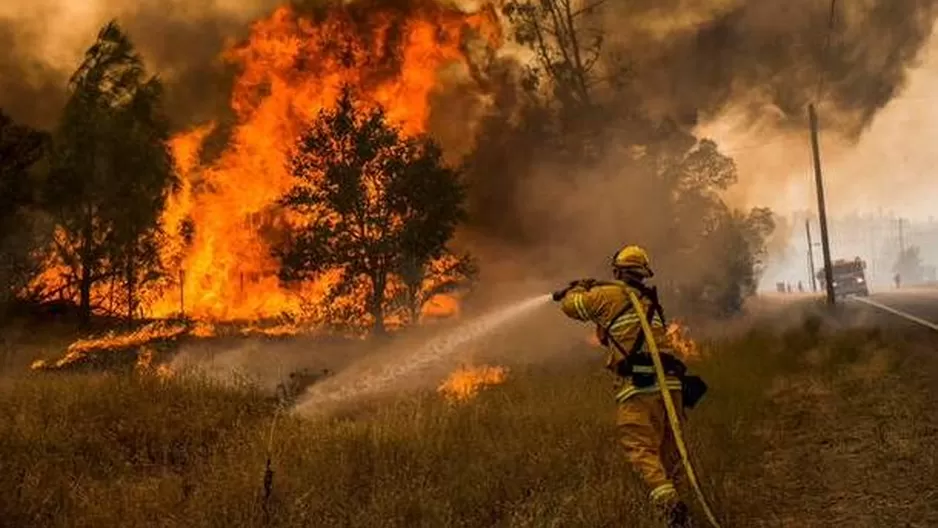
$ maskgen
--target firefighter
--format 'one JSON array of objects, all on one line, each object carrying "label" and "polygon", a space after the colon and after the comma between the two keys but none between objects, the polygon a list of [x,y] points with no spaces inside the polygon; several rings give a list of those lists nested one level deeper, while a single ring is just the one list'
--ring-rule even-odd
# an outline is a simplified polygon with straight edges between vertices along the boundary
[{"label": "firefighter", "polygon": [[606,367],[616,374],[617,428],[629,462],[647,486],[651,502],[662,515],[670,528],[691,526],[688,509],[675,488],[675,482],[681,475],[681,461],[655,375],[654,365],[646,344],[639,317],[631,303],[627,290],[632,289],[641,302],[659,349],[666,376],[666,386],[670,391],[681,421],[685,418],[684,409],[693,405],[706,389],[699,377],[694,377],[697,393],[684,395],[685,366],[674,356],[656,289],[645,284],[653,275],[646,252],[641,247],[629,245],[616,252],[612,259],[615,281],[597,281],[590,279],[575,281],[554,296],[567,316],[576,320],[595,323],[598,340],[607,348]]}]

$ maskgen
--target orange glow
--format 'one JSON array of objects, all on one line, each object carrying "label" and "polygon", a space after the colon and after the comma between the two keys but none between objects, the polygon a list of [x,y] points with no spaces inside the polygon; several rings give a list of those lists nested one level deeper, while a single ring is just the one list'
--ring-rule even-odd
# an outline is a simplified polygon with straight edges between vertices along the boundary
[{"label": "orange glow", "polygon": [[502,383],[507,379],[508,368],[497,366],[468,367],[462,367],[449,375],[436,390],[451,402],[463,402],[474,398],[483,387]]},{"label": "orange glow", "polygon": [[595,331],[594,333],[589,334],[586,338],[587,343],[591,346],[598,347],[603,346],[598,335]]},{"label": "orange glow", "polygon": [[135,371],[141,375],[152,375],[164,380],[172,376],[173,370],[166,364],[153,365],[154,353],[152,349],[148,347],[142,347],[138,353],[137,360],[135,367]]},{"label": "orange glow", "polygon": [[700,350],[698,344],[688,336],[686,328],[680,324],[675,322],[668,323],[667,335],[671,343],[671,346],[680,357],[687,358],[695,358],[700,356]]},{"label": "orange glow", "polygon": [[460,306],[458,298],[453,295],[436,295],[430,299],[423,307],[422,316],[426,318],[445,318],[459,315],[460,311]]},{"label": "orange glow", "polygon": [[77,340],[68,347],[63,357],[51,363],[42,360],[34,362],[31,367],[35,370],[42,369],[60,369],[69,367],[83,359],[90,353],[104,351],[142,347],[154,341],[163,341],[175,339],[187,334],[187,328],[185,324],[176,322],[159,321],[154,322],[128,333],[120,334],[111,332],[103,336]]},{"label": "orange glow", "polygon": [[216,329],[212,324],[202,321],[198,321],[193,324],[189,332],[189,335],[199,338],[208,338],[216,336]]},{"label": "orange glow", "polygon": [[[342,83],[350,83],[363,105],[383,104],[390,122],[401,127],[405,134],[425,133],[430,112],[429,99],[437,87],[440,68],[465,61],[462,42],[474,33],[493,45],[502,39],[493,11],[469,15],[428,0],[408,15],[396,10],[337,6],[315,21],[298,16],[290,7],[280,7],[269,18],[256,22],[246,43],[229,48],[224,57],[239,67],[240,73],[234,84],[231,106],[238,118],[225,147],[209,164],[198,164],[199,152],[213,124],[176,136],[171,143],[182,185],[163,213],[163,225],[172,240],[164,246],[163,263],[183,273],[171,273],[171,280],[179,283],[166,286],[150,306],[151,316],[168,317],[183,309],[188,317],[217,320],[256,320],[288,314],[316,319],[309,307],[317,304],[337,281],[334,273],[315,282],[287,288],[277,279],[278,263],[271,255],[271,237],[276,237],[291,220],[274,204],[294,183],[285,165],[297,136],[322,110],[335,104]],[[455,298],[441,298],[425,310],[435,315],[457,313]],[[188,222],[191,227],[191,240],[185,240],[181,228]]]},{"label": "orange glow", "polygon": [[283,324],[269,327],[263,327],[252,325],[242,329],[240,333],[244,336],[256,336],[279,337],[292,336],[299,333],[299,329],[296,325],[290,324]]},{"label": "orange glow", "polygon": [[[253,25],[246,41],[228,47],[222,57],[238,69],[230,102],[236,120],[231,124],[209,123],[177,135],[168,142],[181,183],[168,199],[160,220],[166,238],[160,245],[160,259],[169,275],[139,292],[146,317],[170,319],[181,314],[193,321],[256,321],[283,317],[316,324],[349,303],[363,304],[364,292],[358,291],[326,307],[322,301],[338,281],[338,269],[305,284],[283,285],[278,277],[279,265],[270,250],[295,221],[276,202],[295,183],[286,166],[297,138],[322,110],[334,106],[342,85],[349,84],[363,107],[384,106],[389,122],[408,136],[427,132],[431,98],[443,85],[439,74],[454,65],[466,69],[468,44],[474,39],[490,47],[500,47],[503,33],[492,6],[472,15],[433,0],[413,0],[409,9],[338,2],[306,18],[289,7],[281,7]],[[78,299],[74,279],[60,262],[50,261],[34,286],[67,299]],[[430,316],[448,316],[458,313],[457,298],[439,295],[423,311]],[[114,298],[114,284],[98,284],[92,291],[92,304],[106,309]],[[193,329],[193,335],[212,335],[208,327]]]}]

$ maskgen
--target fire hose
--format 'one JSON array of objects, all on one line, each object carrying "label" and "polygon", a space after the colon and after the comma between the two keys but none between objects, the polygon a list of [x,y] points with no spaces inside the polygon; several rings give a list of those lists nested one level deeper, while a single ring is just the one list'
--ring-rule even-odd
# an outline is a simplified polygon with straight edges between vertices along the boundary
[{"label": "fire hose", "polygon": [[[713,528],[721,528],[703,493],[696,473],[690,460],[683,433],[674,402],[667,387],[665,373],[657,344],[654,339],[651,327],[641,303],[633,291],[627,290],[632,305],[639,318],[654,365],[658,385],[683,466],[700,505]],[[557,301],[563,298],[569,290],[581,283],[581,281],[575,281],[563,289],[552,294],[552,298]],[[591,281],[592,285],[613,284],[603,281]]]}]

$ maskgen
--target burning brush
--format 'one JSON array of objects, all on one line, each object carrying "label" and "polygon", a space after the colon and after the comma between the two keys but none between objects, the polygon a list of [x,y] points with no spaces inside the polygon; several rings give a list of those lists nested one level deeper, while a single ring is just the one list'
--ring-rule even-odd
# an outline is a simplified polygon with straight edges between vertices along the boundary
[{"label": "burning brush", "polygon": [[168,379],[174,374],[168,364],[154,364],[155,353],[153,349],[149,347],[144,347],[139,350],[137,357],[137,361],[135,365],[135,371],[141,375],[152,375],[162,380]]},{"label": "burning brush", "polygon": [[698,344],[687,335],[687,328],[679,323],[672,322],[668,324],[667,335],[673,349],[678,355],[685,359],[692,358],[696,358],[700,356],[700,350]]},{"label": "burning brush", "polygon": [[436,390],[452,403],[464,402],[474,398],[484,386],[502,384],[507,378],[508,369],[500,366],[462,367],[449,375]]},{"label": "burning brush", "polygon": [[188,333],[189,327],[185,322],[165,321],[156,321],[128,333],[109,333],[103,336],[78,340],[71,344],[62,358],[51,362],[37,360],[30,366],[34,370],[57,370],[94,365],[105,366],[123,361],[126,356],[120,352],[137,351],[134,357],[138,357],[150,346],[174,341]]}]

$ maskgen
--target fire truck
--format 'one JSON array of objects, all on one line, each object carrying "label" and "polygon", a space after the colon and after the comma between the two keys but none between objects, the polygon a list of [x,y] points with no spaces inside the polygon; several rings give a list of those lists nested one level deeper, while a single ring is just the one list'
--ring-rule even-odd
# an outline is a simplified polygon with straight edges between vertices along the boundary
[{"label": "fire truck", "polygon": [[[848,295],[869,296],[869,291],[868,284],[865,276],[866,262],[858,257],[852,260],[838,259],[832,263],[833,288],[836,296],[842,298]],[[826,275],[824,268],[817,274],[821,287],[826,289]]]}]

